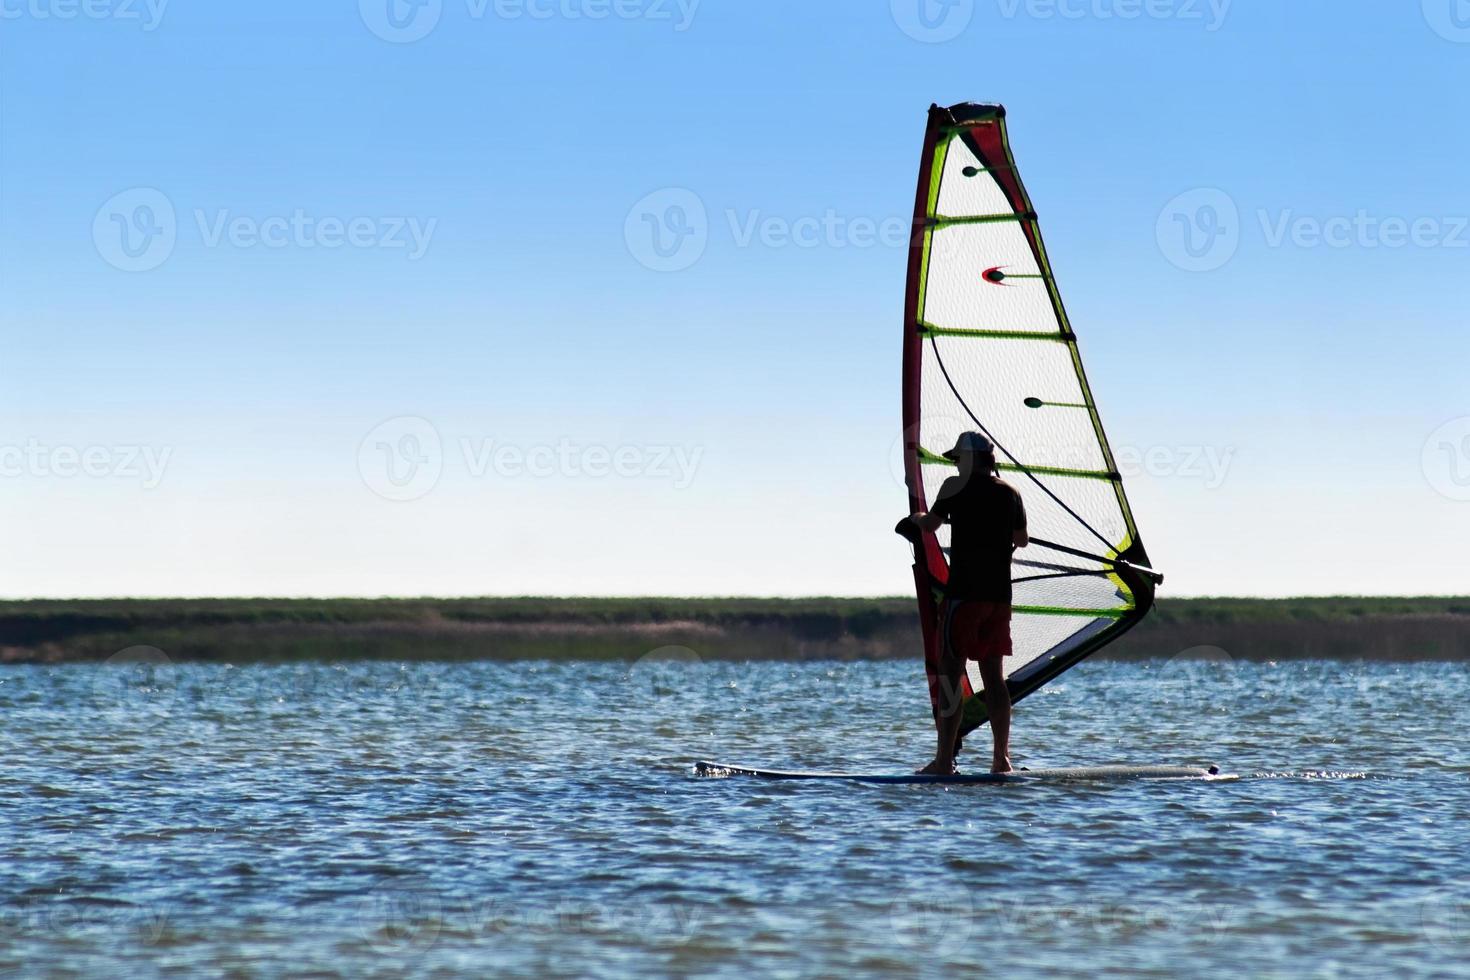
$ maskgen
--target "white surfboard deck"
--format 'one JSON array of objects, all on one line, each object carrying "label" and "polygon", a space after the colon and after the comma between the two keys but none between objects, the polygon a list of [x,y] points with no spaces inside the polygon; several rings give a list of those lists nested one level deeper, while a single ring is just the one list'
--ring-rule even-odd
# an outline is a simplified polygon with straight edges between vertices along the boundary
[{"label": "white surfboard deck", "polygon": [[1054,768],[1016,771],[1004,774],[981,773],[946,776],[905,774],[893,775],[834,772],[776,770],[700,761],[695,763],[694,774],[713,778],[748,777],[772,780],[819,780],[882,784],[974,784],[1083,781],[1172,780],[1226,780],[1236,777],[1221,774],[1217,767],[1204,768],[1169,766],[1110,766]]}]

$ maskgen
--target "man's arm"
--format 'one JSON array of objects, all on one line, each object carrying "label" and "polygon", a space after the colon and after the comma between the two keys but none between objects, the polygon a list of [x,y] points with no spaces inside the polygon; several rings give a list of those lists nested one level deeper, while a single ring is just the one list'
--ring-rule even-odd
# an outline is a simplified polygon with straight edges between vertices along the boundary
[{"label": "man's arm", "polygon": [[929,512],[920,511],[913,516],[914,521],[923,531],[930,532],[936,531],[951,518],[950,510],[954,497],[962,485],[957,477],[950,477],[944,481],[936,495],[933,510]]},{"label": "man's arm", "polygon": [[1023,500],[1019,493],[1012,488],[1014,496],[1014,515],[1012,536],[1013,548],[1017,549],[1027,547],[1030,540],[1027,525],[1027,517]]},{"label": "man's arm", "polygon": [[920,510],[901,521],[895,530],[909,538],[915,532],[930,533],[937,531],[949,518],[949,510],[950,498],[955,488],[952,483],[953,477],[945,481],[936,497],[933,511]]},{"label": "man's arm", "polygon": [[945,521],[945,515],[938,513],[920,511],[912,516],[914,524],[921,530],[927,532],[937,531]]},{"label": "man's arm", "polygon": [[906,517],[899,522],[895,528],[896,532],[913,542],[917,544],[923,532],[934,532],[945,522],[942,514],[920,511]]}]

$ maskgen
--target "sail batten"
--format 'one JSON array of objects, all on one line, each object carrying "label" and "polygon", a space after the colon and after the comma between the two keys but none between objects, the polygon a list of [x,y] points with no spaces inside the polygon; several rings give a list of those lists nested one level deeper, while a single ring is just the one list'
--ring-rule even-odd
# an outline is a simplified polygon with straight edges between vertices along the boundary
[{"label": "sail batten", "polygon": [[[964,104],[930,110],[916,196],[904,329],[905,470],[911,509],[926,509],[953,464],[936,453],[969,429],[982,431],[996,444],[1001,467],[1024,498],[1036,547],[1019,553],[1013,572],[1013,656],[1006,665],[1013,700],[1023,697],[1117,637],[1149,612],[1158,575],[1151,571],[1047,256],[1036,215],[1011,153],[1003,106]],[[914,572],[935,704],[940,696],[936,667],[941,644],[936,613],[947,578],[948,530],[918,539]],[[966,731],[984,721],[977,670],[967,680]],[[1066,564],[1038,565],[1048,548]]]}]

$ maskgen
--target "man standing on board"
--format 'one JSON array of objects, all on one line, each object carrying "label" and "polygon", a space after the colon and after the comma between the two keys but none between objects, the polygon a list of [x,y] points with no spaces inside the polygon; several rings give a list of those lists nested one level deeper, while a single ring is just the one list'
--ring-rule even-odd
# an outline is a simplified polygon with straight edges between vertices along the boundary
[{"label": "man standing on board", "polygon": [[1011,703],[1005,680],[1004,657],[1011,655],[1011,553],[1029,543],[1024,505],[1020,493],[998,476],[994,446],[981,432],[965,432],[945,456],[958,464],[958,474],[946,480],[937,494],[932,511],[916,513],[899,526],[933,532],[946,522],[951,526],[950,573],[941,610],[940,709],[937,713],[938,745],[935,759],[918,773],[946,776],[955,773],[955,745],[962,714],[960,700],[961,682],[968,659],[978,661],[984,700],[993,735],[992,773],[1012,772],[1009,754]]}]

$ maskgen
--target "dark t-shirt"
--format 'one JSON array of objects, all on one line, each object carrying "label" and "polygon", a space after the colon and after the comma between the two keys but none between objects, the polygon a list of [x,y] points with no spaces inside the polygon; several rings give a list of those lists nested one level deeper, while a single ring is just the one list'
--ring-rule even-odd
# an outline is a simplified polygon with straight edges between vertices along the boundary
[{"label": "dark t-shirt", "polygon": [[944,483],[932,509],[933,513],[944,517],[951,527],[950,577],[945,592],[949,599],[1011,602],[1011,567],[1013,531],[1026,529],[1026,514],[1020,493],[998,477],[976,475],[965,483],[955,476]]}]

